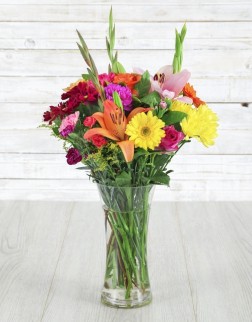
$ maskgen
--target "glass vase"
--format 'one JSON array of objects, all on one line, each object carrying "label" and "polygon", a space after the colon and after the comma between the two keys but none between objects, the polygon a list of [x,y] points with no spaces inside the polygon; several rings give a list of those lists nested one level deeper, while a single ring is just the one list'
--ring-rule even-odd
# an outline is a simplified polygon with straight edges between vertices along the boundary
[{"label": "glass vase", "polygon": [[103,290],[102,288],[101,300],[103,304],[114,307],[127,308],[140,307],[149,304],[152,299],[148,270],[147,255],[147,244],[148,222],[150,209],[150,205],[154,189],[153,185],[134,187],[115,187],[98,184],[98,189],[102,200],[105,219],[105,229],[107,246],[106,249],[106,265]]}]

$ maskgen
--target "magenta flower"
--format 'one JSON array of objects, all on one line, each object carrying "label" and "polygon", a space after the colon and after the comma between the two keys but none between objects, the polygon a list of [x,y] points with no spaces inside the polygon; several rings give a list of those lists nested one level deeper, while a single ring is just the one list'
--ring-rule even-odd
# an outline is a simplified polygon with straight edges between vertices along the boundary
[{"label": "magenta flower", "polygon": [[113,93],[116,91],[120,97],[124,108],[127,111],[131,110],[132,106],[131,107],[132,99],[132,95],[130,90],[128,87],[119,85],[117,84],[110,84],[106,87],[105,88],[105,92],[106,98],[112,101],[113,101]]},{"label": "magenta flower", "polygon": [[79,117],[79,111],[75,112],[75,113],[68,116],[63,119],[59,129],[59,133],[64,137],[66,137],[71,133],[74,131],[75,127]]},{"label": "magenta flower", "polygon": [[105,73],[101,74],[98,76],[100,84],[104,87],[108,85],[108,84],[113,82],[115,75],[114,73],[110,73],[108,74]]},{"label": "magenta flower", "polygon": [[174,151],[178,150],[178,144],[182,141],[185,136],[182,132],[176,130],[173,125],[168,126],[164,127],[165,135],[164,139],[163,137],[162,139],[158,149],[160,149],[168,151]]},{"label": "magenta flower", "polygon": [[66,158],[67,158],[67,162],[69,165],[73,165],[76,164],[82,160],[82,157],[78,150],[75,148],[70,148],[67,153]]}]

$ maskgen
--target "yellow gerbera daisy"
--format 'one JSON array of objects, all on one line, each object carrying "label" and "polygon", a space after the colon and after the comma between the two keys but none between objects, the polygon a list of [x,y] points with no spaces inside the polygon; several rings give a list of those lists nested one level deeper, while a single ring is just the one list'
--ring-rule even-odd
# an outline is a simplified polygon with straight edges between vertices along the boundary
[{"label": "yellow gerbera daisy", "polygon": [[146,150],[149,149],[153,150],[158,147],[162,139],[165,135],[165,131],[162,129],[166,124],[156,116],[150,111],[146,114],[143,112],[138,114],[133,117],[127,126],[125,133],[129,136],[129,140],[134,141],[135,147],[140,147]]},{"label": "yellow gerbera daisy", "polygon": [[186,136],[185,140],[193,137],[197,139],[203,143],[207,147],[214,144],[214,140],[217,136],[218,118],[216,114],[206,105],[201,105],[197,108],[195,108],[190,105],[186,104],[182,102],[176,101],[171,105],[171,110],[176,111],[180,111],[185,113],[188,115],[180,123],[183,132]]}]

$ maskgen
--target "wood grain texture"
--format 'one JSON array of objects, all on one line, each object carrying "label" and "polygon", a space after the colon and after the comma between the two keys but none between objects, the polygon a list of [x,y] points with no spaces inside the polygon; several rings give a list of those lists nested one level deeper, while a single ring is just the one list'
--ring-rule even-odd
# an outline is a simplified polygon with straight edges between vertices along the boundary
[{"label": "wood grain texture", "polygon": [[[108,22],[91,24],[84,21],[82,22],[4,22],[0,23],[0,28],[2,32],[0,35],[0,49],[31,49],[35,50],[40,49],[77,49],[76,45],[77,35],[75,31],[77,29],[84,35],[91,50],[105,48],[105,36],[108,32]],[[187,24],[188,31],[184,45],[185,53],[189,50],[222,50],[239,49],[246,50],[251,49],[251,41],[252,25],[245,22],[222,22],[222,27],[219,29],[219,22],[191,22]],[[165,49],[174,50],[174,28],[181,29],[183,22],[151,22],[146,25],[146,23],[132,22],[131,23],[116,21],[116,41],[115,46],[119,49],[129,50],[144,49],[148,50]]]},{"label": "wood grain texture", "polygon": [[[49,109],[49,103],[25,103],[1,103],[1,119],[0,128],[1,130],[6,129],[34,129],[38,127],[42,122],[43,117],[42,116],[45,111]],[[252,108],[252,104],[250,104],[246,107],[241,104],[235,103],[208,103],[209,107],[218,115],[219,121],[219,128],[222,130],[251,130]]]},{"label": "wood grain texture", "polygon": [[[86,180],[86,175],[77,180],[71,179],[27,179],[23,180],[17,179],[0,179],[0,199],[4,199],[11,200],[15,199],[20,200],[34,200],[67,201],[97,201],[99,198],[96,185]],[[155,200],[160,201],[210,201],[214,200],[219,201],[252,201],[252,196],[251,179],[246,179],[235,180],[233,179],[223,179],[217,180],[201,179],[185,180],[184,178],[180,180],[176,179],[174,174],[169,188],[162,186],[156,188],[158,192],[155,196]]]},{"label": "wood grain texture", "polygon": [[50,204],[40,203],[18,202],[5,202],[1,201],[0,208],[0,320],[6,322],[22,321],[26,322],[31,321],[40,321],[41,317],[54,274],[62,245],[70,217],[71,204],[63,205],[60,203],[54,203],[55,209],[52,209]]},{"label": "wood grain texture", "polygon": [[252,315],[252,276],[251,272],[252,258],[252,228],[251,203],[241,203],[237,204],[231,203],[220,204],[184,204],[182,205],[178,204],[177,209],[182,235],[189,277],[193,298],[193,304],[197,321],[216,322],[250,322]]},{"label": "wood grain texture", "polygon": [[[251,1],[227,0],[211,0],[173,1],[159,0],[154,3],[150,1],[100,0],[89,1],[73,0],[44,0],[38,4],[36,0],[0,0],[0,100],[1,106],[0,139],[0,174],[1,198],[55,199],[73,198],[79,200],[86,198],[93,190],[92,183],[85,180],[81,186],[82,174],[66,167],[61,143],[50,137],[48,132],[36,128],[42,119],[42,114],[48,107],[59,102],[62,89],[75,80],[85,71],[85,65],[76,47],[77,36],[75,30],[80,30],[84,36],[101,72],[107,70],[105,47],[105,36],[108,31],[108,13],[112,3],[116,25],[116,47],[119,51],[120,59],[130,71],[133,65],[148,68],[152,75],[161,66],[172,61],[174,46],[174,28],[180,29],[186,20],[188,30],[184,48],[184,67],[190,70],[192,75],[190,80],[197,90],[198,95],[208,103],[218,115],[220,120],[220,133],[216,146],[206,149],[198,142],[194,142],[184,148],[182,152],[171,167],[176,170],[172,178],[172,189],[168,199],[217,200],[250,200],[252,188],[251,173],[252,166],[251,129],[252,76],[251,72],[252,60],[252,8]],[[159,193],[163,200],[167,200],[167,192]],[[70,191],[69,185],[75,186],[77,182],[76,189]],[[64,188],[60,195],[61,183]]]},{"label": "wood grain texture", "polygon": [[152,304],[141,309],[125,310],[107,308],[99,302],[105,264],[105,240],[103,216],[100,203],[84,202],[69,203],[65,202],[6,202],[0,202],[0,238],[1,242],[0,261],[0,305],[1,321],[8,322],[65,322],[77,322],[81,321],[98,322],[120,321],[127,322],[179,321],[194,322],[250,322],[252,311],[252,292],[251,261],[252,229],[251,202],[217,202],[211,203],[187,202],[153,203],[149,222],[148,259],[153,299]]},{"label": "wood grain texture", "polygon": [[[252,21],[252,7],[251,3],[218,4],[202,3],[192,4],[185,3],[181,11],[181,5],[171,3],[170,5],[164,4],[157,5],[152,3],[144,5],[144,16],[143,13],[143,4],[135,4],[132,2],[129,4],[114,4],[113,7],[114,14],[117,20],[127,22],[136,21],[140,22],[167,21]],[[44,5],[21,5],[20,7],[15,5],[1,5],[0,16],[0,20],[4,22],[9,21],[60,21],[64,22],[73,21],[79,22],[84,20],[90,22],[98,22],[107,21],[108,14],[110,9],[110,4],[92,5],[93,4],[70,5],[70,4],[63,6],[50,4]]]},{"label": "wood grain texture", "polygon": [[[172,180],[213,180],[211,181],[231,180],[238,181],[242,179],[252,180],[252,156],[250,155],[191,155],[186,155],[178,154],[167,167],[175,172],[170,174]],[[82,180],[89,181],[88,177],[85,172],[78,170],[79,165],[73,165],[71,168],[66,162],[65,153],[59,154],[11,154],[11,168],[9,162],[10,155],[6,154],[0,154],[0,177],[3,179],[47,179],[45,180],[54,179]]]},{"label": "wood grain texture", "polygon": [[[71,76],[78,75],[86,65],[78,50],[22,50],[16,51],[8,50],[0,51],[0,67],[2,76],[52,76]],[[238,49],[230,51],[226,50],[218,51],[212,50],[202,50],[198,53],[193,50],[188,50],[184,56],[183,64],[189,70],[193,72],[193,78],[204,77],[206,74],[209,78],[227,77],[233,76],[247,77],[251,76],[252,62],[252,54],[246,50],[242,51]],[[123,64],[126,70],[132,70],[132,66],[134,66],[148,69],[153,76],[160,67],[169,63],[173,59],[174,50],[148,50],[148,60],[147,65],[143,66],[143,62],[146,57],[146,50],[136,50],[126,51],[120,49],[120,60]],[[93,50],[92,53],[97,67],[100,73],[107,72],[107,65],[104,66],[104,59],[108,60],[106,50]],[[201,64],[198,63],[203,56],[205,60],[203,71]]]},{"label": "wood grain texture", "polygon": [[[47,106],[53,104],[58,104],[63,87],[64,88],[81,77],[81,68],[80,73],[71,77],[40,77],[42,76],[26,77],[16,76],[0,77],[0,81],[1,85],[0,90],[0,102],[9,103],[17,103],[15,102],[24,103],[43,103]],[[216,102],[221,103],[241,103],[245,102],[250,103],[252,102],[252,92],[250,92],[252,80],[250,77],[240,77],[238,76],[228,77],[222,76],[224,77],[192,77],[191,82],[204,100],[210,103]],[[25,78],[25,87],[21,86]],[[85,67],[83,63],[83,71]],[[243,91],[241,95],[241,87]]]},{"label": "wood grain texture", "polygon": [[[51,137],[49,131],[46,129],[22,130],[0,130],[0,137],[4,138],[4,140],[0,140],[0,153],[63,153],[62,147],[63,143],[54,137]],[[228,130],[219,130],[219,135],[214,146],[206,148],[199,142],[196,140],[191,141],[190,144],[185,145],[181,151],[182,154],[234,154],[252,154],[252,146],[250,143],[252,139],[252,130],[236,130],[238,131]],[[33,143],[35,139],[36,144]]]}]

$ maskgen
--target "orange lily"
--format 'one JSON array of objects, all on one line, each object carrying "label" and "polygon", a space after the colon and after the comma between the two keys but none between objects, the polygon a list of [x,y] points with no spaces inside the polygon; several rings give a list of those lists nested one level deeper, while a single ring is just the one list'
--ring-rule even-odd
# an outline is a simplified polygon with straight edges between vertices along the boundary
[{"label": "orange lily", "polygon": [[88,140],[94,135],[98,134],[113,140],[117,142],[122,151],[125,158],[126,162],[132,161],[134,154],[134,142],[129,140],[125,133],[126,127],[130,120],[137,114],[142,112],[146,112],[152,108],[148,108],[138,107],[131,111],[127,118],[126,117],[122,109],[118,107],[115,103],[109,100],[105,100],[103,103],[104,107],[104,112],[97,112],[92,115],[94,117],[101,127],[102,128],[97,128],[89,129],[84,135],[84,139]]}]

